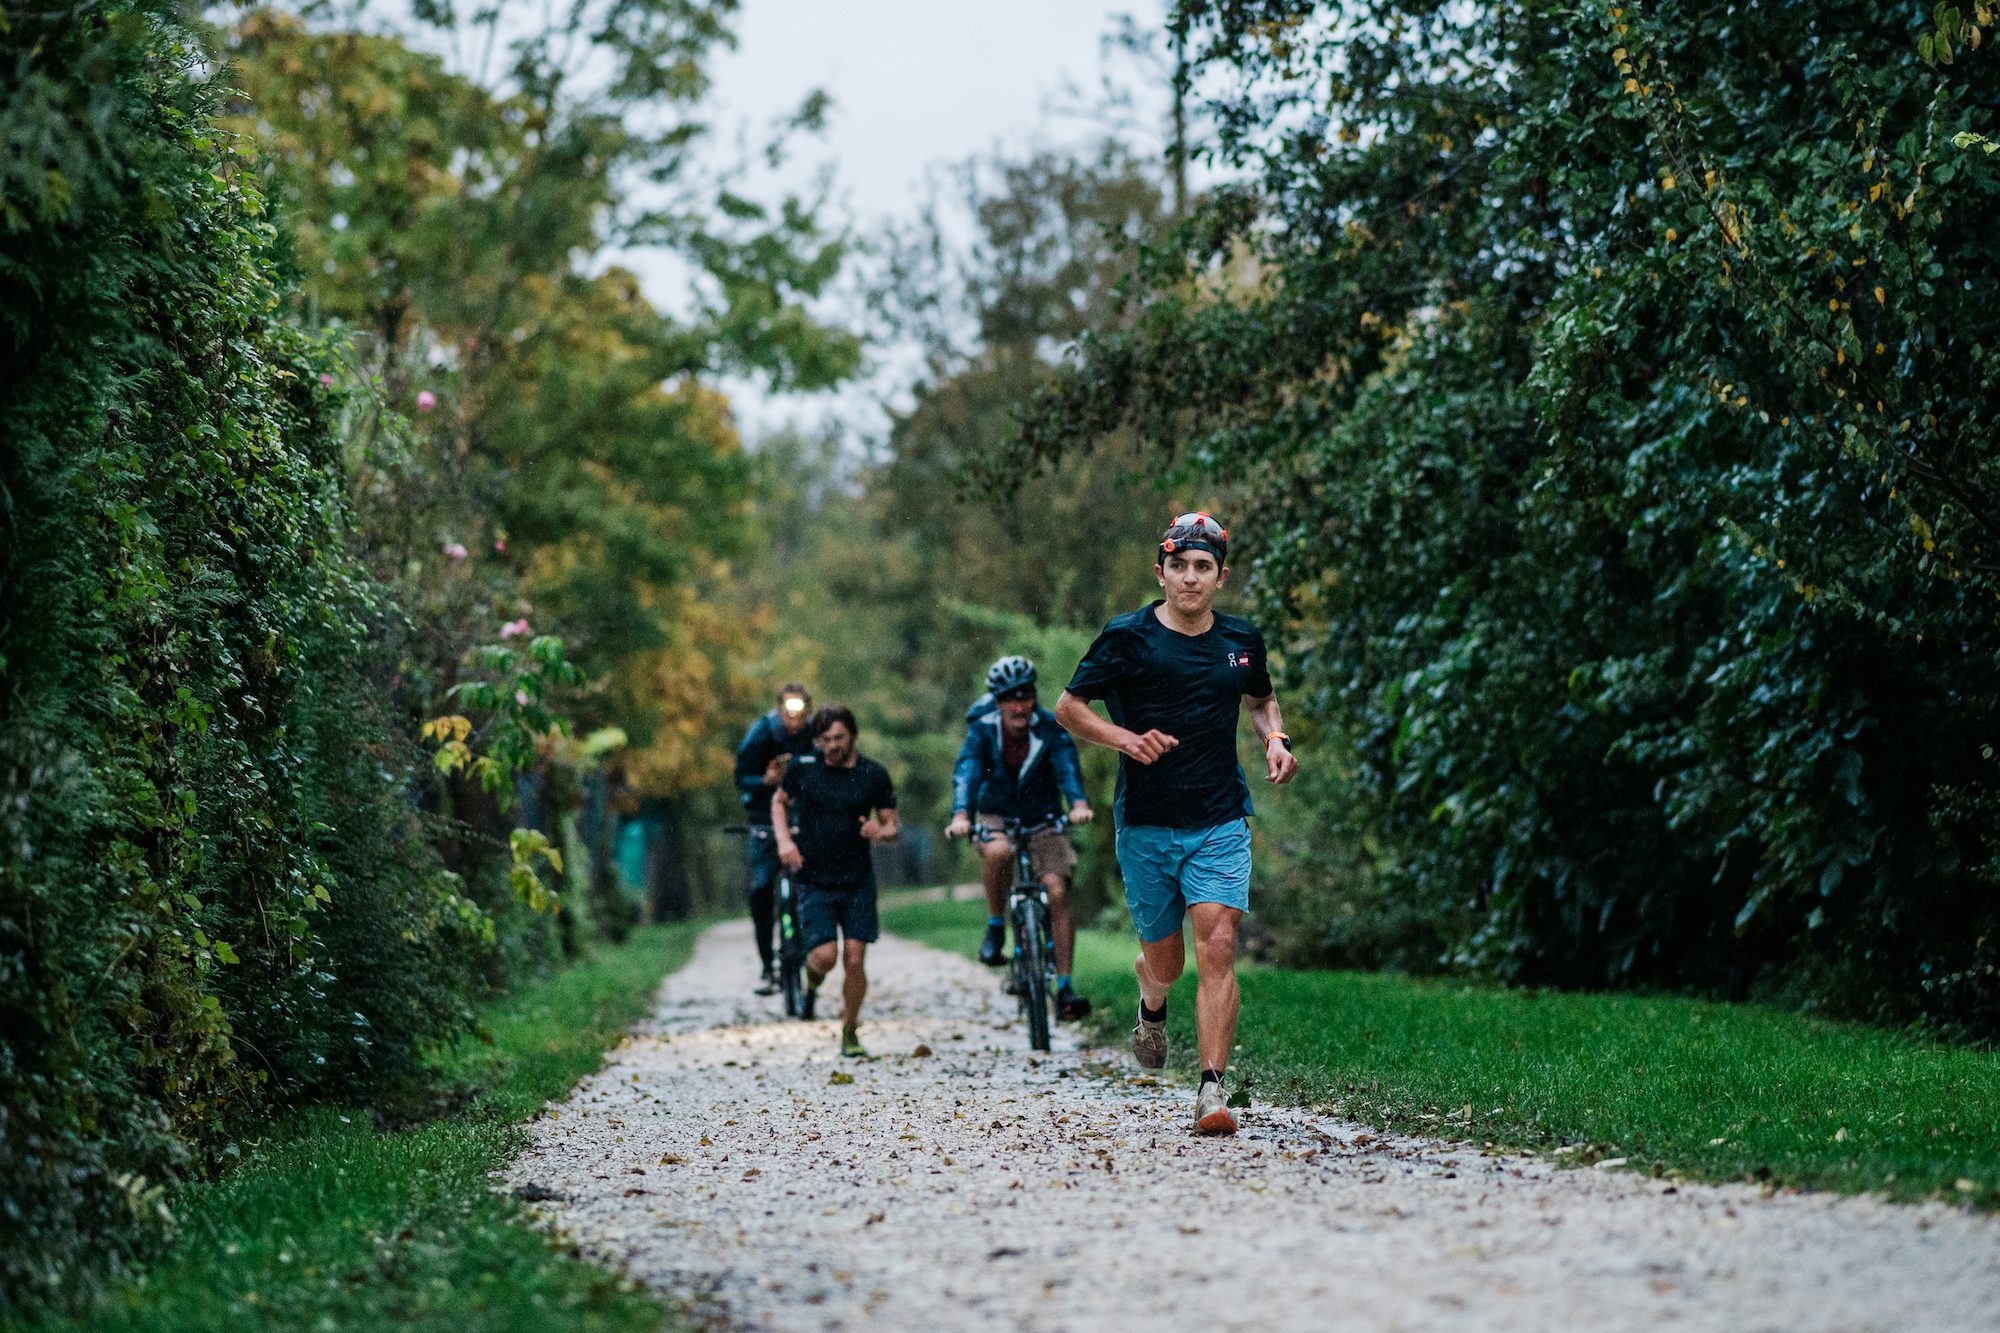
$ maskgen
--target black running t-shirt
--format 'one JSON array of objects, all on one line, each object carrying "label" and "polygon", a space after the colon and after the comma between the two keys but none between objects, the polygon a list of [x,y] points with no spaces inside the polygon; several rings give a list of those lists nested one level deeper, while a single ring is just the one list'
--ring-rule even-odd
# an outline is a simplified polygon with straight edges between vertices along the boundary
[{"label": "black running t-shirt", "polygon": [[804,862],[799,879],[817,886],[849,885],[865,880],[871,869],[869,845],[860,832],[861,820],[875,811],[895,808],[896,800],[891,777],[881,764],[862,756],[849,768],[833,768],[814,755],[793,760],[781,783],[798,826],[796,841]]},{"label": "black running t-shirt", "polygon": [[1173,631],[1158,619],[1156,603],[1110,620],[1084,656],[1067,689],[1084,700],[1104,699],[1113,722],[1139,734],[1155,729],[1176,738],[1179,745],[1148,766],[1121,755],[1116,810],[1120,826],[1211,827],[1254,814],[1250,793],[1236,756],[1236,738],[1242,697],[1264,698],[1273,693],[1264,644],[1259,632],[1244,619],[1217,614],[1206,633],[1190,636]]}]

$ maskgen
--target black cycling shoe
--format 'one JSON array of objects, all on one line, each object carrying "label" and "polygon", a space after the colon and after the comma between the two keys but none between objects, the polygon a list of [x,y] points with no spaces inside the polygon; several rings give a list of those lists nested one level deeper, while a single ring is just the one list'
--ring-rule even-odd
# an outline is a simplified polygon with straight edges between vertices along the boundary
[{"label": "black cycling shoe", "polygon": [[1056,998],[1057,1020],[1066,1022],[1077,1021],[1089,1015],[1092,1010],[1092,1004],[1088,999],[1080,996],[1071,988],[1065,987],[1059,990]]},{"label": "black cycling shoe", "polygon": [[780,987],[775,968],[768,967],[763,970],[760,981],[753,992],[759,996],[769,996],[778,993]]},{"label": "black cycling shoe", "polygon": [[1005,923],[991,923],[986,926],[983,940],[977,957],[981,963],[993,967],[1001,966],[1004,961]]}]

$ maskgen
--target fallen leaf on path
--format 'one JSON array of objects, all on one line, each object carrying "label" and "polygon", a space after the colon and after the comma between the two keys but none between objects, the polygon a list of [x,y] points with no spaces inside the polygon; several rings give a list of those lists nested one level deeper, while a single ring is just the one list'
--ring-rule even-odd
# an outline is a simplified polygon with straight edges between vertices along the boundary
[{"label": "fallen leaf on path", "polygon": [[920,1043],[912,1050],[911,1055],[917,1058],[930,1057],[933,1053],[932,1049],[928,1044]]},{"label": "fallen leaf on path", "polygon": [[687,1160],[684,1156],[672,1153],[663,1154],[659,1160],[659,1164],[666,1165],[674,1165],[685,1164]]},{"label": "fallen leaf on path", "polygon": [[835,1071],[829,1075],[829,1085],[851,1085],[855,1081],[853,1075],[840,1071]]}]

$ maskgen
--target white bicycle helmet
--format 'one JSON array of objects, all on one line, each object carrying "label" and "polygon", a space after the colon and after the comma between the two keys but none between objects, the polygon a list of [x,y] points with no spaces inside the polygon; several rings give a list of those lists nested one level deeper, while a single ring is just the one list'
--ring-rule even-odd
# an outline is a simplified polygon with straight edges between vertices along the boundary
[{"label": "white bicycle helmet", "polygon": [[1025,686],[1033,686],[1036,681],[1036,668],[1032,661],[1020,655],[1008,655],[997,660],[986,671],[985,682],[988,691],[996,698]]}]

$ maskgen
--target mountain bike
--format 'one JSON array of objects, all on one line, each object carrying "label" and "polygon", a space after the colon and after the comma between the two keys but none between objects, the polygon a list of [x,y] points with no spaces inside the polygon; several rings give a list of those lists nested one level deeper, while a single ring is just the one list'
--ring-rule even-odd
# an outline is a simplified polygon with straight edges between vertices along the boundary
[{"label": "mountain bike", "polygon": [[[1031,1050],[1049,1051],[1051,1006],[1055,988],[1055,969],[1050,910],[1046,888],[1032,872],[1029,844],[1034,836],[1047,831],[1063,832],[1069,826],[1066,816],[1031,824],[1005,818],[1001,831],[1010,841],[1015,857],[1015,873],[1009,897],[1009,915],[1014,941],[1004,988],[1015,996],[1027,1023]],[[981,842],[990,840],[997,831],[979,825],[972,833]]]},{"label": "mountain bike", "polygon": [[[776,958],[785,1016],[795,1018],[804,1017],[804,977],[805,955],[802,920],[799,911],[799,894],[791,873],[780,864],[775,891],[775,911],[778,936]],[[770,836],[768,826],[722,825],[725,832],[746,834],[751,837]]]},{"label": "mountain bike", "polygon": [[805,993],[804,974],[806,954],[797,888],[791,872],[781,868],[776,891],[776,911],[778,930],[778,964],[785,1015],[794,1018],[805,1018]]}]

